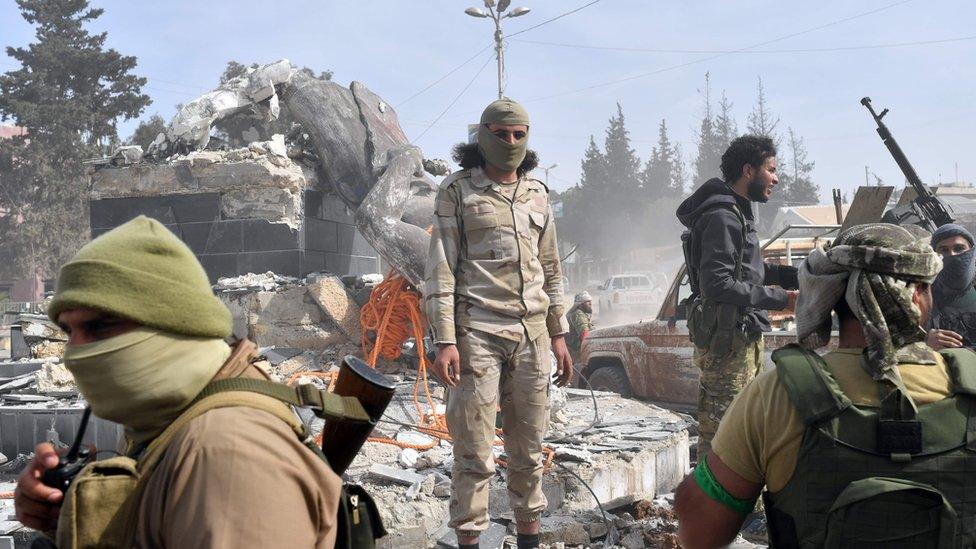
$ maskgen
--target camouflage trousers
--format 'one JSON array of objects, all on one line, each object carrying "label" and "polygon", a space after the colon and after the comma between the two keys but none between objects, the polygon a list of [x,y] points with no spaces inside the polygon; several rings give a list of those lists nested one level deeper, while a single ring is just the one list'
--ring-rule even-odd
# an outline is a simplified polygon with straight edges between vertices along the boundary
[{"label": "camouflage trousers", "polygon": [[710,449],[711,442],[726,411],[741,390],[762,371],[764,360],[764,343],[761,336],[756,341],[744,342],[734,350],[724,355],[716,355],[703,348],[696,348],[694,352],[694,362],[701,372],[698,404],[699,438],[697,454],[700,460]]},{"label": "camouflage trousers", "polygon": [[457,337],[461,368],[461,379],[457,387],[448,390],[446,413],[449,431],[454,441],[454,458],[449,526],[463,535],[475,536],[487,529],[489,522],[488,505],[489,483],[496,472],[492,447],[495,438],[496,410],[500,403],[507,465],[507,489],[511,507],[518,522],[529,522],[539,518],[548,503],[541,489],[542,472],[542,443],[549,421],[550,340],[547,333],[530,342],[527,335],[519,342],[488,333],[459,327]]}]

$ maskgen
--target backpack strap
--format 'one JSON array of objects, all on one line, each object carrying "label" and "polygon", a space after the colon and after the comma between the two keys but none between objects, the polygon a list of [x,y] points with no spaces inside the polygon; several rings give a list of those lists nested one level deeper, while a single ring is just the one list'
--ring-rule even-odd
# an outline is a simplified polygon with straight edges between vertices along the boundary
[{"label": "backpack strap", "polygon": [[803,418],[807,426],[839,414],[852,405],[851,401],[840,389],[836,381],[826,368],[826,364],[819,355],[796,344],[790,344],[773,352],[772,359],[775,363],[778,377],[785,387],[791,401]]}]

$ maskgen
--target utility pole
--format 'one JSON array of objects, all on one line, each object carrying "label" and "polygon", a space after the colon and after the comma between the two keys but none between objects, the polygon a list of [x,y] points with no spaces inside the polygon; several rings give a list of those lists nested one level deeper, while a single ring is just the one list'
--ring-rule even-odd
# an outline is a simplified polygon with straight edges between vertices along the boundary
[{"label": "utility pole", "polygon": [[497,7],[495,0],[484,0],[484,5],[488,12],[480,8],[472,7],[465,9],[465,13],[475,18],[488,18],[493,21],[495,28],[494,36],[497,67],[498,93],[498,99],[502,99],[504,95],[505,85],[504,56],[504,46],[501,20],[506,18],[522,16],[530,12],[530,8],[522,7],[515,8],[508,13],[504,13],[510,5],[511,0],[498,0]]}]

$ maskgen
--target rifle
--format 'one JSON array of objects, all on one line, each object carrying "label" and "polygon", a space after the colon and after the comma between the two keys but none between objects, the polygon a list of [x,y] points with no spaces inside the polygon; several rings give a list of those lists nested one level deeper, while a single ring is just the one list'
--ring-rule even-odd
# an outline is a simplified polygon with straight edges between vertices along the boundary
[{"label": "rifle", "polygon": [[327,417],[323,430],[322,449],[331,467],[336,474],[341,475],[349,466],[373,430],[376,421],[380,419],[394,395],[396,386],[394,382],[359,359],[350,355],[345,357],[340,367],[333,392],[339,396],[356,396],[372,422],[361,422],[341,420]]},{"label": "rifle", "polygon": [[874,111],[869,97],[865,97],[859,102],[867,108],[878,126],[877,131],[879,135],[905,176],[916,192],[917,196],[911,203],[890,210],[884,214],[882,221],[899,225],[906,224],[916,224],[931,232],[940,226],[954,222],[954,218],[950,207],[932,193],[929,189],[921,180],[889,130],[881,120],[890,110],[886,108],[879,114]]}]

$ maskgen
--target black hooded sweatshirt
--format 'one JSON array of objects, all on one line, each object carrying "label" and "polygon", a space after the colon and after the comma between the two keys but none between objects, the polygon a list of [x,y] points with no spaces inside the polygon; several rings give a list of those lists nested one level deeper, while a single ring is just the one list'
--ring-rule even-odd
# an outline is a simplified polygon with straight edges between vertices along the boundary
[{"label": "black hooded sweatshirt", "polygon": [[[717,302],[732,303],[745,309],[744,330],[752,334],[758,334],[770,329],[767,310],[781,310],[788,304],[788,295],[784,289],[769,287],[776,284],[789,289],[798,288],[796,267],[763,263],[750,200],[737,194],[722,180],[714,178],[702,185],[680,205],[676,213],[680,222],[692,231],[693,245],[691,252],[692,261],[698,259],[699,287],[703,297]],[[734,278],[735,266],[739,256],[743,230],[745,234],[742,273],[739,281]],[[746,222],[745,229],[731,206],[737,205]]]}]

